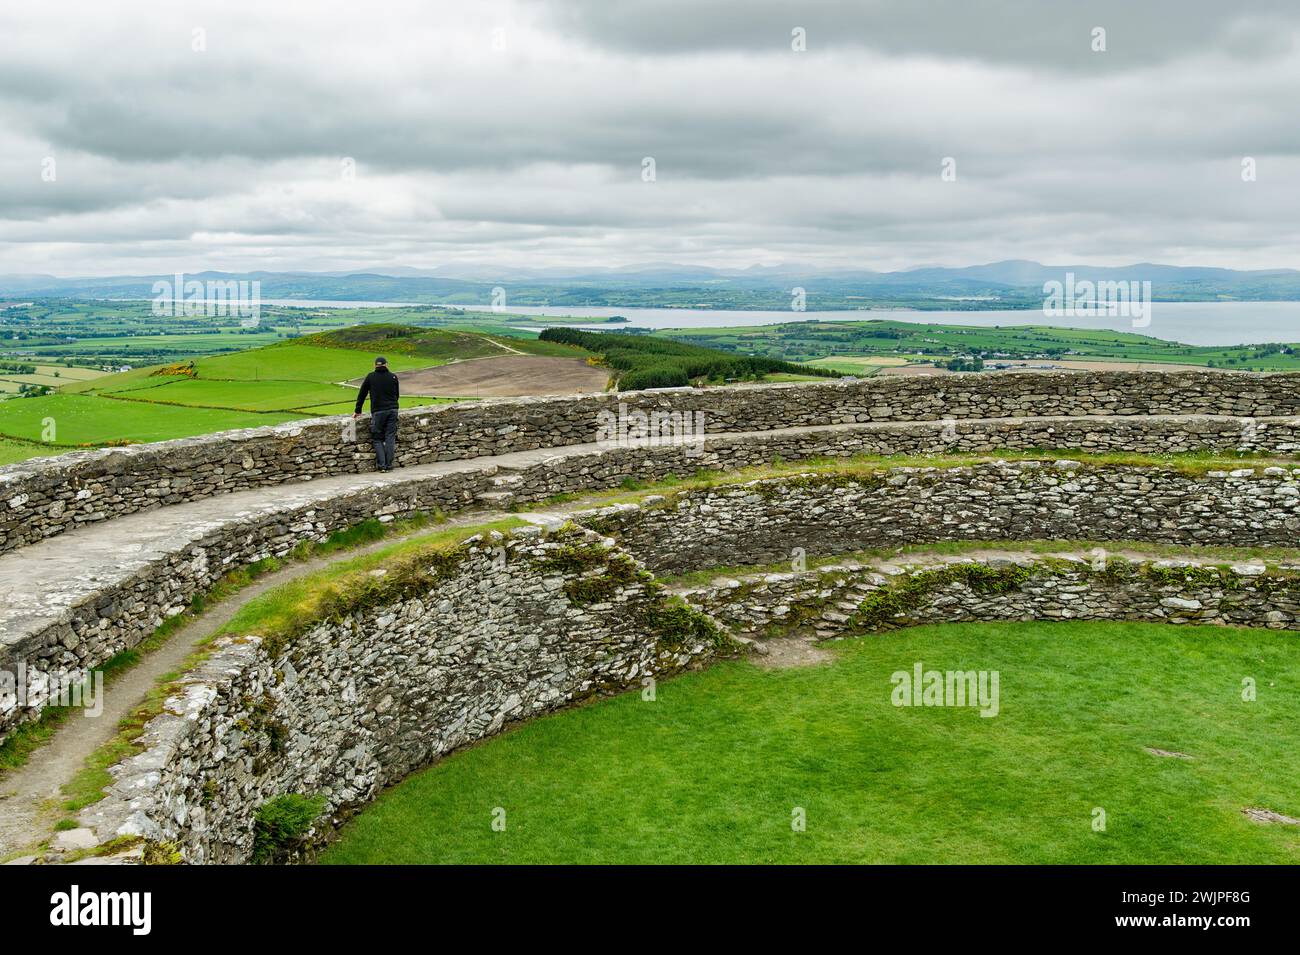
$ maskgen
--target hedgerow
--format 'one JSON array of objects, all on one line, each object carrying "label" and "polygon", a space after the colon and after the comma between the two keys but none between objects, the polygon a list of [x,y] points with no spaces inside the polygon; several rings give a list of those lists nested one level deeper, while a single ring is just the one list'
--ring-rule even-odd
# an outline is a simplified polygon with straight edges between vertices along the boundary
[{"label": "hedgerow", "polygon": [[730,380],[753,380],[775,373],[838,377],[840,373],[759,356],[736,355],[705,347],[661,338],[621,333],[600,333],[567,328],[548,328],[539,335],[542,340],[575,346],[597,353],[608,367],[618,372],[618,391],[683,386],[699,381],[718,383]]}]

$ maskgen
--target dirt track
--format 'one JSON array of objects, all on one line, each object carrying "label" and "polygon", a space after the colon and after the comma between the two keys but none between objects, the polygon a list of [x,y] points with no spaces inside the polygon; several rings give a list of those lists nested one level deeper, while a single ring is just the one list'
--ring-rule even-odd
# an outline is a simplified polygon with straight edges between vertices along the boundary
[{"label": "dirt track", "polygon": [[609,376],[609,370],[591,367],[583,359],[521,355],[511,355],[495,358],[468,360],[427,369],[403,372],[399,375],[402,393],[406,395],[436,397],[508,397],[599,392],[604,390]]}]

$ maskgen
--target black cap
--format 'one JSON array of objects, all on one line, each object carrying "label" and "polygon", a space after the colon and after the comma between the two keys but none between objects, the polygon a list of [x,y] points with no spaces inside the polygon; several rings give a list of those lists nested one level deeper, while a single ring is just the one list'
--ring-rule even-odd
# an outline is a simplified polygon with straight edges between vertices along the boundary
[{"label": "black cap", "polygon": [[386,359],[382,356],[378,356],[375,360],[375,365],[387,365]]}]

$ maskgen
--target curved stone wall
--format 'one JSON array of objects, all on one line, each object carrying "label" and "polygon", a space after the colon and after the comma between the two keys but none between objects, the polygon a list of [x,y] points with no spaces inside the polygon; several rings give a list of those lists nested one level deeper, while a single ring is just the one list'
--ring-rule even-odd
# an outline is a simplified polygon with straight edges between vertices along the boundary
[{"label": "curved stone wall", "polygon": [[354,601],[298,634],[222,640],[209,660],[185,677],[164,711],[145,728],[143,752],[116,767],[108,797],[81,814],[103,843],[129,835],[164,843],[189,863],[239,863],[251,860],[258,807],[287,793],[319,798],[324,808],[304,848],[328,838],[338,823],[402,776],[458,748],[526,719],[596,694],[631,688],[699,663],[734,646],[724,627],[740,638],[808,628],[821,637],[885,630],[927,622],[1056,619],[1103,619],[1213,623],[1300,630],[1300,575],[1254,562],[1227,567],[1188,561],[984,556],[912,565],[847,564],[800,573],[760,575],[681,592],[695,609],[675,603],[627,554],[588,531],[567,526],[549,536],[535,529],[472,539],[460,550],[426,562],[417,576],[395,567],[393,582],[359,590]]},{"label": "curved stone wall", "polygon": [[1174,468],[1084,464],[1076,461],[1010,461],[951,468],[927,467],[834,471],[685,490],[632,506],[609,508],[574,516],[585,525],[610,535],[654,571],[672,573],[715,567],[789,561],[796,547],[808,555],[832,555],[905,544],[967,540],[1127,540],[1153,543],[1275,547],[1294,546],[1300,537],[1300,470],[1275,467],[1184,473]]},{"label": "curved stone wall", "polygon": [[[971,539],[1137,539],[1155,542],[1290,546],[1300,530],[1300,490],[1296,473],[1274,467],[1188,476],[1173,469],[1042,463],[1032,461],[954,469],[902,469],[866,476],[827,474],[688,492],[653,506],[589,515],[590,524],[618,537],[630,551],[657,571],[786,560],[795,546],[810,554],[835,554],[905,542]],[[66,551],[61,559],[88,568],[83,578],[14,593],[0,610],[0,671],[33,673],[96,667],[137,643],[234,567],[288,551],[375,516],[389,519],[437,509],[457,511],[491,495],[494,504],[521,503],[707,469],[739,468],[772,460],[860,453],[863,437],[854,425],[810,431],[782,429],[749,436],[717,435],[698,446],[644,446],[528,455],[507,472],[499,465],[467,462],[448,469],[398,471],[378,485],[360,477],[305,483],[276,498],[250,492],[228,501],[240,505],[211,514],[203,502],[167,509],[168,524],[149,514],[120,518],[121,536],[97,544],[108,551],[98,562],[86,546],[49,540],[30,552],[37,564],[53,566],[50,550]],[[0,699],[0,738],[20,722],[37,717],[47,700],[33,692],[20,705]],[[939,424],[883,425],[890,442],[940,440]]]},{"label": "curved stone wall", "polygon": [[[667,596],[641,569],[663,574],[927,542],[967,540],[1114,540],[1243,546],[1294,546],[1300,529],[1300,468],[1264,467],[1202,472],[1190,468],[1034,460],[938,468],[852,466],[737,484],[697,486],[626,505],[572,515],[580,527],[472,544],[450,565],[363,586],[364,601],[286,642],[254,635],[227,643],[186,681],[145,737],[147,752],[120,767],[111,796],[88,813],[100,835],[133,834],[181,845],[188,862],[248,859],[257,806],[287,792],[311,793],[326,800],[322,833],[400,776],[507,723],[701,661],[728,644],[714,623]],[[231,569],[373,518],[532,502],[639,481],[817,457],[1054,449],[1160,454],[1202,450],[1294,453],[1300,442],[1300,375],[1066,373],[964,376],[483,402],[406,413],[403,470],[371,476],[369,449],[348,439],[344,418],[75,455],[0,469],[0,552],[43,573],[82,567],[41,588],[0,589],[0,671],[94,667],[133,645]],[[1101,617],[1295,626],[1295,584],[1288,570],[1114,563],[1101,570],[1071,561],[1017,559],[952,568],[853,568],[749,579],[685,594],[738,636],[804,625],[823,636],[936,620]],[[602,414],[698,412],[708,434],[697,442],[594,443]],[[0,711],[0,736],[40,712],[45,700],[35,697]],[[66,529],[102,522],[108,526],[64,536]]]},{"label": "curved stone wall", "polygon": [[824,566],[804,572],[770,573],[725,580],[682,592],[687,600],[704,610],[739,638],[803,632],[821,639],[927,624],[1007,620],[1120,620],[1182,624],[1193,623],[1300,630],[1300,578],[1295,567],[1270,567],[1257,560],[1222,565],[1186,560],[1128,558],[1102,553],[1084,555],[968,557],[918,563],[852,562]]},{"label": "curved stone wall", "polygon": [[[893,377],[857,381],[712,389],[678,389],[576,397],[494,400],[410,410],[404,414],[401,437],[402,460],[408,464],[456,460],[594,442],[604,414],[693,414],[708,433],[735,433],[836,424],[1062,416],[1210,415],[1264,419],[1300,415],[1300,375],[1214,372],[1038,372],[955,376],[947,378]],[[372,459],[362,418],[354,431],[348,416],[129,447],[77,452],[0,468],[0,552],[111,517],[216,495],[332,475],[370,471]],[[1228,427],[1236,444],[1256,445],[1236,423]],[[1294,442],[1294,435],[1261,438],[1260,448]]]},{"label": "curved stone wall", "polygon": [[475,538],[449,552],[426,554],[373,578],[325,620],[298,633],[224,640],[202,666],[187,676],[142,736],[145,751],[115,768],[108,797],[82,814],[104,842],[128,834],[177,845],[187,863],[248,862],[253,848],[255,810],[274,796],[295,793],[323,799],[322,833],[372,798],[378,790],[433,759],[523,720],[600,693],[641,685],[644,679],[673,673],[728,647],[728,640],[700,613],[671,602],[634,561],[588,532],[566,528],[550,535],[532,528]]},{"label": "curved stone wall", "polygon": [[[57,590],[49,584],[31,587],[0,608],[0,672],[25,675],[28,686],[35,675],[97,668],[123,650],[133,648],[168,618],[179,613],[232,569],[267,558],[284,556],[300,543],[325,540],[330,534],[379,515],[385,519],[466,505],[490,477],[470,472],[430,482],[355,487],[351,493],[326,498],[304,497],[256,503],[226,516],[177,520],[161,540],[131,546],[129,518],[123,519],[123,538],[100,545],[117,551],[109,574],[93,570]],[[19,723],[38,717],[49,700],[39,680],[18,706],[18,699],[0,697],[0,740]]]}]

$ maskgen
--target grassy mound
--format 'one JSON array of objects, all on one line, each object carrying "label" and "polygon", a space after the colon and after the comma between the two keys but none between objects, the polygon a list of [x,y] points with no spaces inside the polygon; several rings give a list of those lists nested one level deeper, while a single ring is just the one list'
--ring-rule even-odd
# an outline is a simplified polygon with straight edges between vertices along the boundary
[{"label": "grassy mound", "polygon": [[425,365],[447,360],[487,357],[506,354],[506,350],[482,335],[465,332],[433,329],[397,324],[370,324],[338,329],[305,337],[296,341],[309,345],[367,351],[383,355],[391,360],[392,354],[434,360],[426,361]]},{"label": "grassy mound", "polygon": [[[1268,631],[1114,623],[1008,623],[924,627],[835,644],[831,665],[772,671],[739,660],[660,684],[654,703],[634,692],[540,720],[458,754],[402,782],[357,817],[323,859],[329,863],[1293,863],[1300,861],[1300,836],[1293,827],[1252,823],[1241,810],[1257,806],[1300,817],[1299,696],[1286,692],[1300,677],[1293,635]],[[893,706],[891,675],[920,662],[928,669],[1000,671],[1000,712],[984,719],[975,708]],[[1242,679],[1248,676],[1258,685],[1258,700],[1242,702]],[[490,826],[497,806],[506,810],[505,832]],[[806,812],[806,832],[791,829],[796,808]],[[1153,755],[1149,749],[1188,754],[1191,760]],[[1097,809],[1105,811],[1105,831],[1094,830]]]}]

